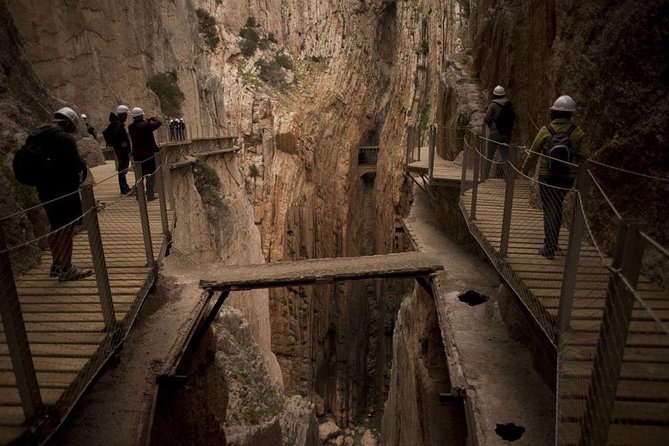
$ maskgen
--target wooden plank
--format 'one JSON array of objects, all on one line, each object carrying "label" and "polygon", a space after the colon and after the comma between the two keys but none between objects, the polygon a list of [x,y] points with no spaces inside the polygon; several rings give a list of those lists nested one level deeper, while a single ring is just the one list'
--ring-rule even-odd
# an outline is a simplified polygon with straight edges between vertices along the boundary
[{"label": "wooden plank", "polygon": [[[64,373],[45,372],[37,371],[37,378],[40,389],[45,388],[67,388],[76,379],[77,375],[76,373],[70,373],[62,372]],[[15,387],[16,385],[14,374],[12,371],[0,371],[0,387]],[[0,420],[2,420],[1,415]]]},{"label": "wooden plank", "polygon": [[[19,394],[17,389],[12,387],[0,387],[0,406],[19,406],[21,405]],[[50,388],[45,388],[40,390],[43,402],[48,405],[54,405],[62,395],[64,389]]]},{"label": "wooden plank", "polygon": [[[30,343],[30,349],[33,357],[41,356],[50,357],[73,357],[90,358],[97,350],[99,344],[60,344]],[[8,356],[9,352],[6,344],[0,342],[0,355]]]},{"label": "wooden plank", "polygon": [[[659,426],[620,424],[611,424],[608,435],[607,446],[653,445],[658,445],[666,444],[666,441],[669,436],[669,426]],[[575,445],[579,443],[580,425],[576,423],[562,423],[561,428],[563,444],[568,445]]]},{"label": "wooden plank", "polygon": [[[620,380],[616,396],[618,399],[669,402],[669,382],[648,381]],[[589,379],[576,378],[572,377],[563,377],[561,380],[561,391],[564,398],[586,398],[588,391]]]},{"label": "wooden plank", "polygon": [[440,260],[419,252],[407,252],[405,253],[349,258],[318,259],[290,262],[278,262],[255,265],[250,265],[222,267],[207,270],[199,285],[204,288],[219,289],[230,287],[237,289],[263,288],[273,286],[285,286],[289,284],[311,284],[320,282],[324,283],[339,280],[349,280],[391,277],[407,277],[428,275],[444,268]]},{"label": "wooden plank", "polygon": [[[101,313],[101,306],[100,302],[87,304],[85,303],[54,303],[48,302],[46,303],[35,303],[31,304],[27,303],[21,303],[21,310],[23,314],[47,312],[52,313]],[[128,312],[130,307],[130,302],[115,302],[114,307],[117,312]]]},{"label": "wooden plank", "polygon": [[[669,364],[669,336],[664,348],[658,347],[625,347],[623,362],[637,362],[658,363]],[[567,345],[564,349],[565,360],[593,361],[595,353],[595,345],[583,346],[584,345],[572,346]]]},{"label": "wooden plank", "polygon": [[[613,418],[613,423],[628,423],[657,424],[669,424],[669,403],[665,402],[645,402],[623,401],[616,401],[614,405]],[[583,418],[585,410],[585,400],[577,399],[563,399],[561,402],[561,417],[563,421],[577,421]]]},{"label": "wooden plank", "polygon": [[[60,373],[65,372],[78,373],[85,366],[89,359],[89,358],[48,357],[34,357],[33,360],[36,372],[56,372]],[[11,371],[13,370],[10,357],[4,356],[0,356],[0,371]]]},{"label": "wooden plank", "polygon": [[[669,382],[669,364],[651,363],[633,363],[623,362],[621,370],[621,378],[631,380],[649,380]],[[565,361],[563,365],[563,371],[566,376],[589,378],[591,373],[591,364],[588,362],[574,361]]]},{"label": "wooden plank", "polygon": [[[633,333],[628,336],[626,345],[630,347],[661,347],[666,346],[668,342],[668,338],[666,335],[654,334],[639,334]],[[582,345],[596,345],[598,338],[598,332],[592,332],[572,330],[572,331],[568,333],[566,342],[571,346]]]},{"label": "wooden plank", "polygon": [[[36,343],[49,344],[101,344],[105,339],[107,334],[101,333],[79,332],[70,333],[64,332],[33,332],[28,334],[28,339],[30,344]],[[0,342],[5,343],[5,337],[4,333],[0,332]]]}]

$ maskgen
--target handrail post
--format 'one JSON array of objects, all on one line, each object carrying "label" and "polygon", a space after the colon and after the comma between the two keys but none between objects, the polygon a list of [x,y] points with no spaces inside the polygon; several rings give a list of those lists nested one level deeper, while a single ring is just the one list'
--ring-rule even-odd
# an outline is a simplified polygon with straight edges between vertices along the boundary
[{"label": "handrail post", "polygon": [[428,179],[432,180],[434,173],[435,150],[436,144],[436,127],[431,125],[429,136],[429,142],[428,165]]},{"label": "handrail post", "polygon": [[623,227],[618,233],[622,240],[618,239],[616,257],[621,260],[621,265],[611,264],[612,274],[610,278],[602,321],[600,328],[594,362],[590,378],[590,383],[579,444],[584,445],[606,445],[608,433],[616,396],[622,362],[635,300],[634,291],[627,288],[621,277],[625,278],[632,288],[636,288],[640,271],[645,241],[640,234],[648,225],[638,220],[625,219],[619,223]]},{"label": "handrail post", "polygon": [[515,178],[511,164],[514,158],[510,148],[509,158],[503,166],[503,171],[505,174],[505,195],[503,215],[502,228],[500,244],[500,254],[502,258],[507,257],[510,234],[513,205],[514,184]]},{"label": "handrail post", "polygon": [[412,161],[412,151],[413,127],[410,123],[408,126],[407,124],[407,130],[406,151],[406,161],[407,167]]},{"label": "handrail post", "polygon": [[476,212],[478,189],[479,178],[479,174],[481,158],[480,153],[482,140],[479,135],[475,135],[475,146],[474,161],[473,172],[472,195],[471,200],[470,219],[475,221],[476,217]]},{"label": "handrail post", "polygon": [[575,188],[572,215],[572,226],[570,230],[561,287],[557,321],[558,325],[557,330],[557,336],[562,337],[570,328],[571,313],[573,304],[573,299],[576,283],[579,259],[583,235],[585,228],[585,217],[584,212],[587,207],[587,202],[589,191],[589,185],[586,166],[582,165],[578,169]]},{"label": "handrail post", "polygon": [[143,235],[144,242],[147,261],[147,266],[153,267],[154,262],[154,258],[150,227],[147,207],[147,203],[142,175],[141,161],[137,161],[135,160],[133,164],[134,174],[135,172],[136,191]]},{"label": "handrail post", "polygon": [[111,289],[108,276],[105,256],[102,241],[97,213],[97,208],[92,185],[87,185],[81,188],[82,205],[86,212],[84,219],[88,237],[100,299],[103,316],[105,323],[105,328],[108,333],[113,333],[117,327],[117,322],[114,309]]},{"label": "handrail post", "polygon": [[465,134],[463,139],[462,160],[461,188],[460,192],[460,196],[464,196],[466,190],[467,172],[468,152],[469,152],[467,139],[469,138],[469,134],[468,129],[465,129]]},{"label": "handrail post", "polygon": [[6,248],[4,233],[0,228],[0,277],[2,281],[0,288],[0,314],[17,386],[22,406],[26,420],[33,420],[43,412],[43,404],[37,380],[31,352],[21,311],[16,286],[8,252],[3,252]]},{"label": "handrail post", "polygon": [[163,176],[165,158],[164,153],[161,151],[156,154],[157,167],[155,172],[156,176],[156,181],[158,188],[158,192],[162,227],[164,236],[170,237],[170,231],[167,213],[167,205],[165,193],[166,189],[164,181],[164,174]]}]

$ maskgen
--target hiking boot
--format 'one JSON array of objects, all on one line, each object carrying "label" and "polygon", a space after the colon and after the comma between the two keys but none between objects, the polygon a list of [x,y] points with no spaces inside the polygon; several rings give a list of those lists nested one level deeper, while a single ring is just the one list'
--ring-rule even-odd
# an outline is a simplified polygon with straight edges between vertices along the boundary
[{"label": "hiking boot", "polygon": [[554,252],[548,249],[544,246],[538,252],[538,254],[548,259],[553,259],[554,257]]},{"label": "hiking boot", "polygon": [[61,268],[59,265],[53,264],[52,264],[50,268],[49,277],[55,277],[59,276],[61,272]]},{"label": "hiking boot", "polygon": [[158,195],[156,194],[151,194],[146,196],[147,201],[152,201],[157,199],[158,197]]},{"label": "hiking boot", "polygon": [[67,281],[72,281],[81,279],[89,276],[94,272],[89,269],[85,269],[72,265],[66,270],[61,270],[58,276],[58,280],[62,282]]}]

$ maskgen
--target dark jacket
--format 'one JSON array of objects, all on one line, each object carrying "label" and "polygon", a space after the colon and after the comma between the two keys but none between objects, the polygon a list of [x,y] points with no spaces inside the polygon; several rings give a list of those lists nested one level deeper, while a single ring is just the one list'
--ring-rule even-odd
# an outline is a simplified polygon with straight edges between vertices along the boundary
[{"label": "dark jacket", "polygon": [[491,134],[501,134],[496,127],[496,123],[500,115],[502,109],[504,105],[511,101],[505,97],[499,97],[492,100],[487,109],[486,114],[484,118],[484,123],[487,125],[491,132]]},{"label": "dark jacket", "polygon": [[128,158],[131,152],[131,142],[125,127],[124,123],[119,120],[116,114],[112,112],[109,115],[109,124],[105,131],[105,139],[114,150],[117,156],[121,158]]},{"label": "dark jacket", "polygon": [[48,125],[41,128],[46,130],[38,136],[37,143],[44,148],[49,158],[49,173],[37,187],[39,199],[45,203],[60,197],[64,197],[45,205],[47,215],[51,224],[58,226],[72,222],[82,215],[81,201],[78,193],[72,193],[78,191],[80,183],[86,178],[87,171],[86,166],[80,155],[75,141],[72,135],[58,128]]},{"label": "dark jacket", "polygon": [[136,120],[131,123],[128,128],[132,144],[133,149],[132,153],[135,160],[143,160],[152,157],[155,152],[158,152],[158,148],[154,137],[153,132],[163,124],[155,118],[149,118],[148,120],[142,119]]}]

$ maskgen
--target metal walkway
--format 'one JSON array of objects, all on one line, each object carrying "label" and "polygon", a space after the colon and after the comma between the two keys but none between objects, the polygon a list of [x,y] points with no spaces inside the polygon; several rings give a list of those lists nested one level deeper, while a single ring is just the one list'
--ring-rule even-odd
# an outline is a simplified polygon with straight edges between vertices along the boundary
[{"label": "metal walkway", "polygon": [[[587,187],[588,181],[585,167],[580,173],[575,192],[566,200],[564,208],[565,219],[560,233],[559,248],[554,259],[549,260],[537,254],[544,241],[543,214],[535,180],[523,176],[510,165],[496,171],[502,178],[481,179],[485,163],[504,164],[484,159],[485,140],[473,133],[465,139],[467,169],[462,172],[460,208],[472,234],[486,253],[502,278],[517,295],[546,338],[544,343],[555,348],[558,366],[556,405],[558,415],[556,427],[557,444],[613,444],[636,445],[667,444],[669,437],[669,292],[639,272],[644,249],[656,260],[667,254],[666,249],[651,241],[640,223],[624,219],[613,209],[610,220],[618,222],[618,233],[593,233],[587,210]],[[603,251],[603,246],[612,246],[616,249],[613,258]]]},{"label": "metal walkway", "polygon": [[[132,323],[142,302],[154,280],[157,269],[152,264],[148,266],[138,202],[133,196],[121,197],[114,173],[114,163],[109,161],[104,165],[91,169],[96,180],[109,179],[94,186],[95,197],[99,204],[98,218],[116,322],[116,330],[107,330],[95,275],[76,282],[60,282],[48,276],[51,259],[48,249],[41,254],[41,263],[19,276],[15,282],[38,384],[47,415],[41,422],[43,432],[36,437],[41,438],[56,426],[76,401],[94,376],[117,347]],[[26,425],[4,329],[0,338],[0,444],[6,444],[27,433],[31,426]],[[152,247],[158,262],[165,253],[167,240],[164,236],[159,199],[147,203],[149,225],[152,233]],[[94,268],[87,232],[83,231],[75,236],[74,243],[73,263],[84,268]],[[129,172],[128,181],[134,184],[134,176]]]}]

